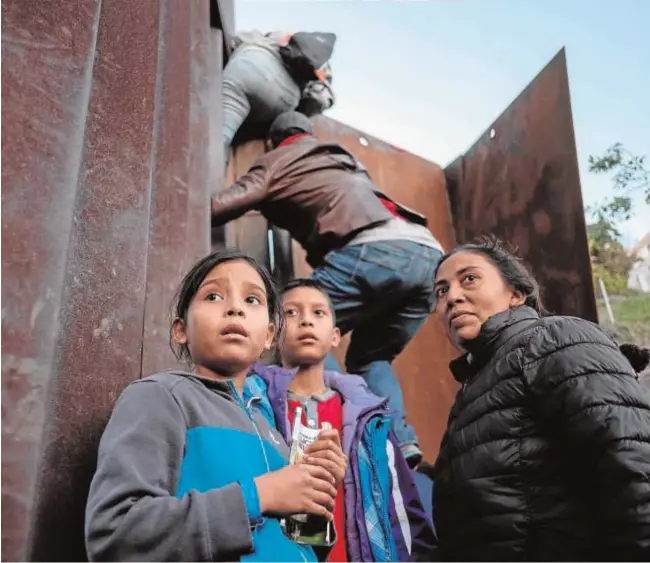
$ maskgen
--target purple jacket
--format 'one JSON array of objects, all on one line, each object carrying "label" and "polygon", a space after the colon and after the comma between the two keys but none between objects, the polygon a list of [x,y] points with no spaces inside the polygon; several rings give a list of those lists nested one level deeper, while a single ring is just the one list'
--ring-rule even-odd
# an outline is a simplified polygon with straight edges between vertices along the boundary
[{"label": "purple jacket", "polygon": [[[388,468],[391,474],[397,477],[397,486],[393,485],[393,497],[390,503],[390,519],[400,561],[432,561],[436,550],[437,540],[422,506],[412,474],[402,454],[392,431],[389,436],[394,453],[392,467]],[[325,371],[325,384],[340,394],[343,400],[343,418],[342,449],[351,460],[356,457],[361,427],[374,415],[385,415],[387,401],[372,394],[361,377]],[[363,513],[361,489],[351,462],[343,482],[345,502],[346,524],[346,543],[350,561],[373,561],[367,548],[369,541],[364,518],[355,516]],[[287,397],[289,384],[293,378],[296,370],[287,370],[278,366],[256,364],[251,371],[259,376],[267,386],[268,399],[275,415],[278,430],[288,442],[291,436],[287,410]]]}]

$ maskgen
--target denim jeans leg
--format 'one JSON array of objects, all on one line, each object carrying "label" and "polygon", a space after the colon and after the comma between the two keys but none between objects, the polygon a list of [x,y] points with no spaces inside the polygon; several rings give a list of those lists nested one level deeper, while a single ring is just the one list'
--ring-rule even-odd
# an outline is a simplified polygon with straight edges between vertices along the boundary
[{"label": "denim jeans leg", "polygon": [[242,88],[235,83],[230,81],[224,81],[223,86],[223,124],[222,129],[223,133],[224,157],[227,156],[233,139],[240,128],[248,116],[251,108],[249,101],[246,94]]},{"label": "denim jeans leg", "polygon": [[430,296],[423,292],[402,304],[391,313],[383,318],[383,322],[372,321],[356,328],[352,335],[346,358],[346,365],[351,373],[357,373],[365,378],[370,390],[377,395],[388,398],[388,406],[393,412],[392,418],[393,430],[401,447],[419,443],[414,427],[406,422],[406,411],[401,386],[391,363],[407,345],[428,317],[430,313]]},{"label": "denim jeans leg", "polygon": [[414,428],[406,423],[403,393],[391,363],[404,348],[429,316],[433,302],[433,272],[440,255],[438,251],[405,241],[388,241],[346,247],[328,254],[323,265],[315,270],[312,276],[323,284],[333,302],[337,318],[337,324],[343,333],[353,331],[346,359],[347,372],[358,374],[365,378],[372,393],[389,399],[389,407],[393,412],[393,430],[402,448],[418,444]]},{"label": "denim jeans leg", "polygon": [[354,280],[354,272],[361,250],[361,246],[350,246],[329,253],[325,258],[323,265],[316,268],[311,274],[311,278],[318,281],[324,287],[333,303],[336,319],[336,324],[343,335],[356,327],[363,313],[364,305],[360,285]]}]

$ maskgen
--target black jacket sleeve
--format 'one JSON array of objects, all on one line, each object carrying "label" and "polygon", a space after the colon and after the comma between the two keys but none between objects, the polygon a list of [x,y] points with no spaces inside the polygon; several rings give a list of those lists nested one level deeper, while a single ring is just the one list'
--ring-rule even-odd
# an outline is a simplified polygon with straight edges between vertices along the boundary
[{"label": "black jacket sleeve", "polygon": [[526,354],[525,376],[535,409],[571,455],[572,470],[579,473],[591,487],[591,498],[595,499],[597,532],[602,542],[602,554],[611,560],[650,560],[650,406],[631,366],[615,344],[598,326],[580,319],[565,317],[559,322],[539,327],[529,341]]}]

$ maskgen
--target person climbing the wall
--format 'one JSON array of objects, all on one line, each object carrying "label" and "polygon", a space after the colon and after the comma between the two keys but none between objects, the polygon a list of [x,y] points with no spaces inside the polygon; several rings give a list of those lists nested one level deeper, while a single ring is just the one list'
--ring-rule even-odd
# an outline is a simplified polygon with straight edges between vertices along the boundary
[{"label": "person climbing the wall", "polygon": [[273,32],[264,34],[258,31],[240,32],[233,40],[233,52],[224,70],[223,91],[223,131],[224,155],[228,154],[233,139],[245,120],[268,125],[281,113],[298,108],[308,115],[321,113],[333,105],[334,97],[331,87],[332,74],[329,62],[336,38],[335,34],[302,32],[292,33]]},{"label": "person climbing the wall", "polygon": [[[414,428],[406,422],[402,390],[390,363],[408,344],[434,308],[433,273],[442,254],[442,247],[427,228],[424,216],[397,203],[379,190],[364,167],[349,151],[339,144],[319,141],[314,137],[311,121],[299,112],[287,112],[277,117],[267,134],[267,153],[255,161],[248,172],[212,199],[212,226],[217,227],[244,214],[248,210],[257,209],[272,223],[288,231],[307,253],[307,260],[314,269],[311,277],[321,283],[332,299],[338,327],[343,335],[353,331],[346,357],[346,371],[363,376],[371,391],[379,396],[389,398],[388,405],[393,412],[392,426],[405,458],[411,467],[416,467],[423,457]],[[327,369],[339,368],[331,357]]]}]

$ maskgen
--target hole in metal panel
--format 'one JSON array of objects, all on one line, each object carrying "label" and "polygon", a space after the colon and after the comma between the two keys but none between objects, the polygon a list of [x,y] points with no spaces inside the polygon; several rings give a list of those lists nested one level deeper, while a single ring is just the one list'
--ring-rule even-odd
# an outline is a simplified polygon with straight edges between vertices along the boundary
[{"label": "hole in metal panel", "polygon": [[496,132],[494,128],[492,128],[489,133],[489,137],[491,140],[495,138],[496,136]]},{"label": "hole in metal panel", "polygon": [[366,147],[369,146],[369,142],[365,137],[361,136],[360,138],[359,136],[359,141],[361,145]]}]

